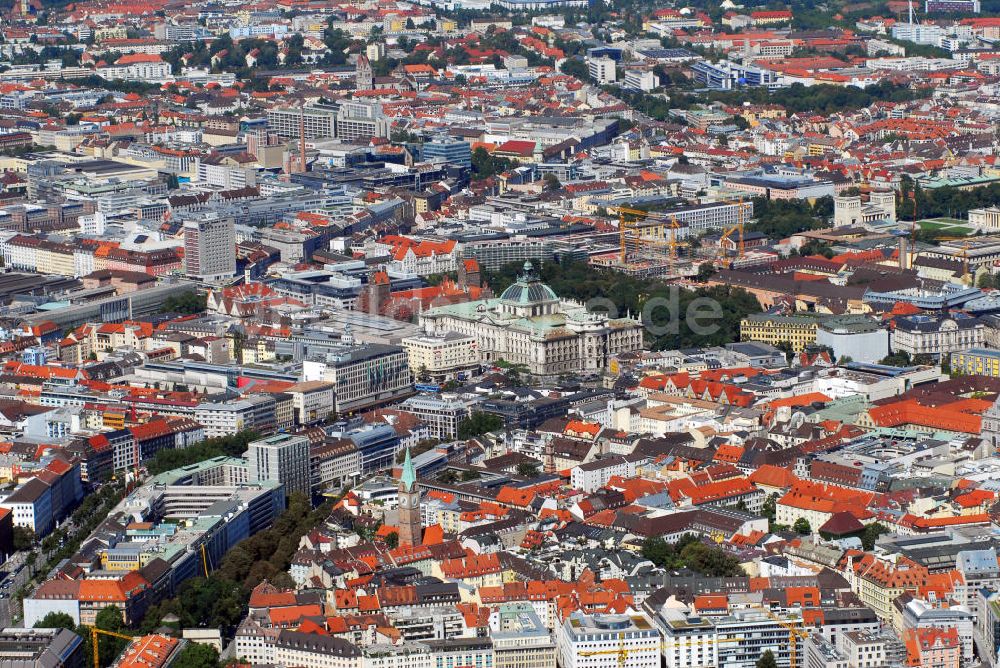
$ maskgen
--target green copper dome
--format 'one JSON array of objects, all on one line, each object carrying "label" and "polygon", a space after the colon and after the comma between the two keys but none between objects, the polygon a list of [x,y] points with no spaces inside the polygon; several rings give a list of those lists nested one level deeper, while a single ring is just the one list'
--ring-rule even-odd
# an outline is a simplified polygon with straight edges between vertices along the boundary
[{"label": "green copper dome", "polygon": [[509,286],[501,295],[501,301],[512,304],[521,305],[528,305],[541,302],[557,301],[558,297],[548,286],[541,282],[534,270],[531,262],[527,261],[524,266],[524,272],[515,283]]}]

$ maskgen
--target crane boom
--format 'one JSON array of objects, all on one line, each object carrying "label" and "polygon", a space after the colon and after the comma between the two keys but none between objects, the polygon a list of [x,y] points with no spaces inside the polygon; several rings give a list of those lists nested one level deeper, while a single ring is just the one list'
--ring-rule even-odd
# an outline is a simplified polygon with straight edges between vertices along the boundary
[{"label": "crane boom", "polygon": [[131,642],[134,638],[124,634],[98,628],[94,626],[90,628],[93,657],[93,668],[100,668],[99,645],[99,635],[103,635],[127,640]]}]

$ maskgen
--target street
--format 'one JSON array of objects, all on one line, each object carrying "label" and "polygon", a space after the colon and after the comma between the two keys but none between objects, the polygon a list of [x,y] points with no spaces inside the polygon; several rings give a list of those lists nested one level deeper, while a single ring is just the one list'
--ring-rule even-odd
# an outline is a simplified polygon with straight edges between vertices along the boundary
[{"label": "street", "polygon": [[[13,603],[13,597],[20,589],[28,584],[36,573],[44,567],[52,553],[16,552],[2,566],[3,578],[0,582],[0,628],[3,628],[20,625],[21,613],[20,607]],[[36,555],[33,563],[27,563],[27,557],[32,554]]]}]

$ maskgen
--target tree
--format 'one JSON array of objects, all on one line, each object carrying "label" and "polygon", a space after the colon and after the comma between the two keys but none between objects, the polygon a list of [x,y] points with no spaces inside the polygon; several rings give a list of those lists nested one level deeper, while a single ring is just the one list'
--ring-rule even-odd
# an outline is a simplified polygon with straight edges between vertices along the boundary
[{"label": "tree", "polygon": [[43,628],[47,629],[56,628],[60,628],[72,631],[76,631],[76,624],[71,616],[62,612],[50,612],[35,624],[34,628]]},{"label": "tree", "polygon": [[762,505],[761,514],[764,517],[768,519],[769,524],[774,523],[776,516],[776,507],[777,493],[771,493],[766,498]]},{"label": "tree", "polygon": [[394,531],[387,534],[385,538],[385,543],[387,548],[392,549],[396,549],[399,545],[399,533]]},{"label": "tree", "polygon": [[545,190],[553,191],[558,190],[562,187],[561,183],[556,175],[551,172],[547,172],[543,178],[544,186]]},{"label": "tree", "polygon": [[189,290],[177,295],[170,295],[164,302],[160,312],[165,313],[198,314],[202,313],[205,309],[207,305],[207,294],[200,294],[194,290]]},{"label": "tree", "polygon": [[684,564],[689,568],[709,577],[736,577],[746,575],[738,559],[719,548],[710,546],[700,541],[695,541],[687,545],[680,550],[680,556]]},{"label": "tree", "polygon": [[709,262],[702,262],[699,266],[695,280],[699,282],[707,282],[709,278],[710,278],[717,273],[716,269],[713,263]]},{"label": "tree", "polygon": [[776,660],[772,651],[770,650],[765,650],[755,664],[756,668],[778,668]]},{"label": "tree", "polygon": [[247,449],[249,443],[258,438],[257,432],[250,430],[245,430],[230,436],[219,437],[207,439],[187,448],[179,449],[160,449],[147,464],[147,469],[151,475],[157,475],[164,472],[220,456],[241,456]]},{"label": "tree", "polygon": [[517,162],[511,159],[492,156],[484,147],[478,147],[472,154],[472,166],[474,174],[480,179],[485,179],[513,168],[517,166]]},{"label": "tree", "polygon": [[877,540],[880,535],[891,532],[890,529],[878,522],[874,522],[866,526],[860,537],[864,550],[869,551],[873,549]]},{"label": "tree", "polygon": [[194,643],[189,643],[171,664],[171,668],[218,668],[220,665],[218,652],[215,648],[209,645]]},{"label": "tree", "polygon": [[538,465],[533,462],[526,461],[519,464],[517,470],[519,476],[527,478],[533,478],[539,475]]},{"label": "tree", "polygon": [[523,364],[512,364],[500,359],[497,363],[498,366],[504,369],[504,374],[509,382],[516,387],[522,385],[522,376],[529,374],[529,369],[527,365]]},{"label": "tree", "polygon": [[561,65],[560,68],[563,74],[574,77],[585,82],[592,82],[590,74],[589,67],[583,60],[576,58],[566,59]]},{"label": "tree", "polygon": [[905,351],[898,351],[891,354],[882,359],[879,363],[884,365],[900,367],[906,367],[912,364],[909,354]]},{"label": "tree", "polygon": [[790,365],[795,356],[795,352],[791,342],[784,340],[779,342],[774,346],[785,353],[786,363]]},{"label": "tree", "polygon": [[13,530],[13,544],[15,551],[22,551],[31,549],[35,542],[35,534],[31,529],[21,526],[15,526]]},{"label": "tree", "polygon": [[497,415],[476,411],[459,423],[458,432],[458,439],[469,439],[490,432],[500,430],[504,424],[503,419]]},{"label": "tree", "polygon": [[656,566],[663,567],[667,565],[673,555],[672,549],[662,537],[658,536],[653,536],[645,539],[642,544],[641,549],[641,554],[643,558],[649,560]]},{"label": "tree", "polygon": [[798,533],[802,535],[806,535],[811,533],[811,526],[808,520],[804,517],[800,517],[794,522],[793,526],[793,530]]},{"label": "tree", "polygon": [[120,609],[114,606],[107,606],[99,611],[95,617],[95,626],[100,629],[115,632],[123,633],[126,629],[123,617]]},{"label": "tree", "polygon": [[[126,633],[127,630],[120,609],[113,606],[107,606],[98,612],[95,618],[94,626],[99,629],[119,633]],[[109,636],[101,636],[99,642],[99,663],[102,667],[111,665],[129,643],[123,639]]]}]

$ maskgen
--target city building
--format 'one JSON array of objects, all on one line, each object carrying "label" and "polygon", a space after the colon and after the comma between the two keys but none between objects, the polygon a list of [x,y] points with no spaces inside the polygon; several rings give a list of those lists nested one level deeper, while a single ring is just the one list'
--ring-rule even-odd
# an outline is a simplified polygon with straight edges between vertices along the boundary
[{"label": "city building", "polygon": [[889,354],[890,331],[871,318],[864,316],[843,315],[823,318],[817,325],[815,343],[833,350],[833,360],[848,360],[864,363],[878,363]]},{"label": "city building", "polygon": [[65,629],[15,628],[4,628],[0,633],[0,665],[4,668],[84,668],[91,659],[87,656],[82,638],[78,635]]},{"label": "city building", "polygon": [[660,633],[643,615],[605,614],[586,615],[575,611],[559,627],[557,632],[558,664],[564,668],[581,668],[603,666],[612,660],[624,668],[657,668],[660,664]]},{"label": "city building", "polygon": [[526,603],[501,604],[490,616],[490,634],[493,644],[493,668],[556,668],[556,644],[553,637],[531,605]]},{"label": "city building", "polygon": [[983,346],[985,325],[978,319],[962,313],[953,313],[946,315],[915,315],[896,318],[891,338],[891,347],[894,352],[906,352],[912,357],[919,355],[928,355],[936,359],[946,358],[951,354]]},{"label": "city building", "polygon": [[598,373],[607,367],[611,356],[640,349],[642,342],[642,324],[628,317],[610,318],[602,314],[588,312],[585,305],[560,300],[548,286],[542,283],[530,262],[526,262],[521,277],[497,299],[489,299],[433,308],[421,314],[420,323],[438,336],[450,332],[476,337],[481,362],[495,363],[501,361],[512,364],[526,366],[532,375],[549,376],[573,372]]},{"label": "city building", "polygon": [[470,144],[460,140],[441,137],[425,142],[422,147],[424,160],[440,160],[448,164],[471,168],[472,164],[471,158],[472,154]]},{"label": "city building", "polygon": [[99,559],[100,569],[92,573],[80,571],[71,579],[56,579],[45,581],[25,598],[23,606],[25,626],[33,627],[49,613],[60,612],[69,615],[76,624],[93,625],[97,614],[108,606],[118,607],[128,625],[138,623],[157,596],[170,598],[183,582],[217,566],[231,548],[241,541],[268,528],[286,507],[285,487],[273,482],[249,483],[246,460],[218,457],[152,477],[118,503],[107,516],[116,520],[110,526],[130,526],[124,531],[101,524],[91,537],[100,547],[93,558]]},{"label": "city building", "polygon": [[800,352],[816,342],[818,326],[824,316],[813,314],[778,315],[763,313],[750,315],[740,321],[740,337],[742,341],[756,341],[776,346],[783,344],[789,344],[794,352]]},{"label": "city building", "polygon": [[288,434],[278,434],[267,438],[250,442],[247,454],[250,482],[261,482],[266,481],[281,484],[285,489],[286,494],[299,493],[310,495],[312,491],[310,472],[310,445],[307,437]]},{"label": "city building", "polygon": [[399,544],[407,546],[417,546],[422,544],[423,531],[421,521],[420,498],[420,490],[417,484],[416,471],[413,464],[409,448],[407,449],[399,481],[398,512],[399,522]]},{"label": "city building", "polygon": [[615,82],[617,78],[616,68],[617,64],[615,60],[605,57],[587,58],[587,63],[590,76],[600,84],[606,84]]},{"label": "city building", "polygon": [[331,348],[324,354],[303,360],[303,381],[324,381],[334,384],[334,407],[337,415],[348,415],[367,408],[388,404],[406,397],[413,392],[413,381],[407,353],[402,347],[378,344],[358,345],[349,340]]},{"label": "city building", "polygon": [[236,272],[235,250],[236,242],[233,219],[213,213],[206,213],[199,215],[190,214],[183,222],[184,240],[184,271],[190,277],[209,282],[217,282],[232,277]]},{"label": "city building", "polygon": [[399,405],[400,409],[415,416],[428,426],[433,437],[442,440],[449,440],[457,437],[459,425],[470,413],[469,403],[456,398],[441,397],[432,395],[418,395],[407,399]]},{"label": "city building", "polygon": [[952,372],[973,375],[984,375],[994,377],[1000,377],[1000,351],[978,348],[972,348],[952,353],[949,358]]},{"label": "city building", "polygon": [[860,195],[839,195],[834,198],[834,216],[833,223],[835,227],[847,226],[851,227],[881,223],[896,223],[896,197],[895,192],[873,191],[869,193],[867,202],[863,201]]},{"label": "city building", "polygon": [[407,353],[410,369],[417,381],[449,379],[463,372],[471,371],[479,367],[478,341],[476,337],[452,332],[446,332],[439,336],[424,335],[409,337],[402,340],[401,344]]}]

